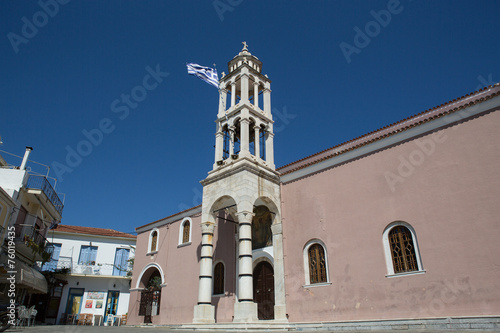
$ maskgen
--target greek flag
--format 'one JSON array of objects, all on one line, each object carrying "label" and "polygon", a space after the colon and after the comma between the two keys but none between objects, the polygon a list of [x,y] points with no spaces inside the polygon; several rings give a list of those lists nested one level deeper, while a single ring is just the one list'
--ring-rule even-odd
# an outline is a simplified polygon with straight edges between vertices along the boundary
[{"label": "greek flag", "polygon": [[197,77],[206,82],[218,88],[218,76],[217,71],[218,70],[192,63],[187,63],[189,64],[186,64],[188,72],[188,74],[197,76]]}]

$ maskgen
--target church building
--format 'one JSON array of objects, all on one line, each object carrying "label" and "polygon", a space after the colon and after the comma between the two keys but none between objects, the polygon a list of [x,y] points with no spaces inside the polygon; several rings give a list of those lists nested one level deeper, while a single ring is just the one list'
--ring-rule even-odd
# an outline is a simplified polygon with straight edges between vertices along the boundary
[{"label": "church building", "polygon": [[354,325],[370,327],[457,328],[500,327],[500,204],[500,84],[496,84],[445,103],[439,106],[279,168],[274,164],[273,117],[271,110],[271,80],[262,73],[262,62],[249,52],[246,45],[228,64],[228,73],[219,80],[220,97],[216,120],[214,164],[203,181],[203,204],[136,228],[137,245],[131,285],[128,324],[178,325],[182,327],[232,327],[327,328]]}]

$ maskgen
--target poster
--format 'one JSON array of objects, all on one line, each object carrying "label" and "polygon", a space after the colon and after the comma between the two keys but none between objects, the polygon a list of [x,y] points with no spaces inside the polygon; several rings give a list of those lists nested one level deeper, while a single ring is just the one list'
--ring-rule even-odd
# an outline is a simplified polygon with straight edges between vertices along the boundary
[{"label": "poster", "polygon": [[101,309],[103,305],[103,301],[96,301],[96,305],[95,308],[97,309]]},{"label": "poster", "polygon": [[93,306],[93,300],[86,300],[85,307],[86,308],[92,308]]},{"label": "poster", "polygon": [[87,294],[87,299],[91,299],[102,300],[104,299],[104,292],[90,291]]}]

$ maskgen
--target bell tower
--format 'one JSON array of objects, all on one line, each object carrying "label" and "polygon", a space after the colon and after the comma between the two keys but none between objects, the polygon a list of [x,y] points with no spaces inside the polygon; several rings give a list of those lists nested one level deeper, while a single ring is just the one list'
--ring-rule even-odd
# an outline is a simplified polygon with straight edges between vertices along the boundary
[{"label": "bell tower", "polygon": [[236,162],[240,159],[246,159],[258,164],[267,169],[275,170],[273,144],[273,123],[271,111],[270,81],[267,76],[262,74],[262,62],[248,51],[245,41],[241,52],[228,63],[228,74],[223,76],[220,81],[220,90],[219,107],[216,122],[217,126],[214,171]]},{"label": "bell tower", "polygon": [[[270,79],[262,73],[262,62],[248,51],[247,43],[243,42],[243,48],[228,64],[228,75],[223,74],[219,82],[219,104],[216,122],[215,147],[215,160],[212,169],[201,183],[203,187],[202,212],[202,240],[201,249],[198,302],[194,309],[193,323],[202,324],[214,323],[217,310],[212,303],[213,255],[214,251],[213,236],[222,211],[228,219],[236,223],[236,276],[227,278],[236,280],[236,292],[234,298],[234,306],[233,323],[253,323],[263,319],[261,315],[261,306],[270,307],[257,299],[256,293],[261,296],[260,289],[254,293],[254,281],[253,274],[257,263],[268,262],[274,283],[271,294],[266,296],[275,303],[267,315],[276,322],[287,322],[286,311],[282,237],[280,185],[279,175],[275,168],[273,142],[273,121],[271,112]],[[263,235],[265,239],[257,239]]]}]

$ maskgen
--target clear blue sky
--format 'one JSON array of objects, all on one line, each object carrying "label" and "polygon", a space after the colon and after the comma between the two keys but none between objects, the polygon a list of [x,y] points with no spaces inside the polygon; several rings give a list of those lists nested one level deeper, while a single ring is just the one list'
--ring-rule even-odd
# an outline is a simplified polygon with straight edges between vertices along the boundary
[{"label": "clear blue sky", "polygon": [[[22,156],[26,145],[34,147],[31,159],[49,165],[66,165],[67,148],[75,150],[85,138],[84,134],[100,127],[108,133],[93,137],[98,146],[81,146],[88,154],[60,176],[56,189],[67,194],[62,224],[111,228],[130,233],[137,227],[201,203],[201,180],[205,178],[214,161],[214,137],[218,95],[215,88],[188,74],[184,63],[193,62],[208,66],[216,63],[219,73],[227,70],[227,62],[241,50],[243,40],[248,43],[249,51],[263,61],[263,70],[272,81],[272,103],[276,123],[275,164],[281,166],[469,93],[484,85],[500,81],[499,1],[275,1],[226,0],[208,1],[104,1],[60,0],[63,4],[50,0],[34,1],[2,0],[0,4],[0,134],[4,143],[0,149]],[[120,97],[135,92],[141,101],[128,108]],[[140,88],[148,71],[162,72],[146,83],[151,90]],[[1,153],[9,162],[16,163],[10,156]]]}]

